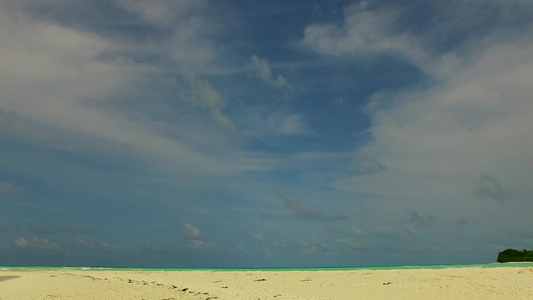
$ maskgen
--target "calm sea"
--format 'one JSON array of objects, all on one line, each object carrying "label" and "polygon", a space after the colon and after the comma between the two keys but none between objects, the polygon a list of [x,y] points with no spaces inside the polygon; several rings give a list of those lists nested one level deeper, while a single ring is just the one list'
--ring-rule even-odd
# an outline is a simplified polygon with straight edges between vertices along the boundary
[{"label": "calm sea", "polygon": [[513,267],[533,267],[533,262],[526,262],[522,263],[500,263],[478,264],[437,265],[403,266],[355,267],[312,268],[125,268],[103,267],[59,267],[37,266],[0,266],[0,271],[45,270],[77,270],[88,271],[92,270],[96,271],[100,270],[115,271],[330,271],[353,270],[398,270],[421,269],[436,269],[459,268],[473,268],[471,267],[484,268]]}]

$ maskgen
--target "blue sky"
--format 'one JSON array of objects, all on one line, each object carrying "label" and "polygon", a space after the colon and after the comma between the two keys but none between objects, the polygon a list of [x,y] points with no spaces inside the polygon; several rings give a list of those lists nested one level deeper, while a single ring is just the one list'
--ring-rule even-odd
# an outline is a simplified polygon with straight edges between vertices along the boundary
[{"label": "blue sky", "polygon": [[523,0],[453,1],[259,1],[155,0],[43,1],[7,0],[0,4],[0,265],[60,265],[220,267],[362,266],[494,262],[498,251],[508,248],[533,248],[532,220],[533,134],[533,2]]}]

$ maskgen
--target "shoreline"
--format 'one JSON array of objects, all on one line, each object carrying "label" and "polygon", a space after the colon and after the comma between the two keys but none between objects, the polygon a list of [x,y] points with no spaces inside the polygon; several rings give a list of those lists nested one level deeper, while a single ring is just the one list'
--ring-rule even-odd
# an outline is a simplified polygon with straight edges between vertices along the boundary
[{"label": "shoreline", "polygon": [[494,262],[490,263],[456,264],[415,265],[370,266],[338,267],[268,267],[262,268],[258,267],[240,268],[231,268],[227,267],[215,268],[201,268],[161,267],[119,267],[97,266],[4,266],[0,265],[0,275],[2,271],[16,270],[64,270],[87,271],[203,271],[226,272],[244,272],[267,271],[275,272],[294,271],[346,271],[369,270],[414,270],[435,269],[462,268],[480,268],[515,267],[533,267],[533,262]]},{"label": "shoreline", "polygon": [[228,271],[220,272],[205,270],[186,271],[148,270],[73,270],[67,269],[45,270],[0,270],[0,276],[19,276],[13,280],[0,281],[0,299],[140,299],[283,299],[351,299],[355,298],[372,299],[382,299],[386,298],[405,299],[533,299],[533,267],[522,267],[514,265],[503,265],[496,267],[474,267],[431,269],[348,270],[286,271]]}]

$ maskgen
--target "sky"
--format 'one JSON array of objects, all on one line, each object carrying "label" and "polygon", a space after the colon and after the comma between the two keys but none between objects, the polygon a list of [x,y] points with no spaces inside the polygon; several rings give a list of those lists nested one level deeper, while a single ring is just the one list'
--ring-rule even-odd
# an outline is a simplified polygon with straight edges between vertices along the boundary
[{"label": "sky", "polygon": [[533,2],[526,0],[347,1],[271,0],[102,0],[88,1],[42,0],[0,0],[0,265],[108,266],[123,267],[323,267],[482,263],[495,262],[499,250],[533,248],[533,184],[533,18]]}]

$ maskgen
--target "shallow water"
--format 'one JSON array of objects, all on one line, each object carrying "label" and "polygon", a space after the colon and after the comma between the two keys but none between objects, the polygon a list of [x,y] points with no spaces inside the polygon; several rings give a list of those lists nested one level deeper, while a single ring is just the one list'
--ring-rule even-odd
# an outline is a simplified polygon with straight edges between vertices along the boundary
[{"label": "shallow water", "polygon": [[42,266],[0,266],[0,271],[48,270],[61,270],[96,271],[100,270],[113,271],[330,271],[353,270],[399,270],[422,269],[436,269],[459,268],[487,268],[510,267],[533,267],[533,262],[519,262],[515,263],[499,263],[477,264],[465,264],[443,265],[425,265],[403,266],[368,266],[352,267],[312,268],[227,268],[127,268],[105,267],[72,267]]}]

